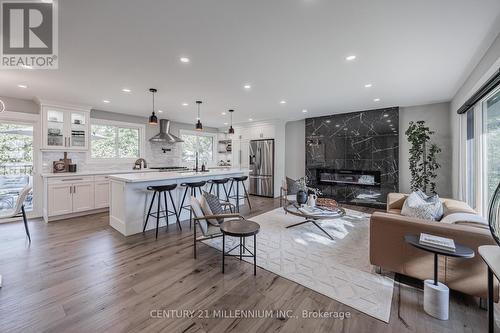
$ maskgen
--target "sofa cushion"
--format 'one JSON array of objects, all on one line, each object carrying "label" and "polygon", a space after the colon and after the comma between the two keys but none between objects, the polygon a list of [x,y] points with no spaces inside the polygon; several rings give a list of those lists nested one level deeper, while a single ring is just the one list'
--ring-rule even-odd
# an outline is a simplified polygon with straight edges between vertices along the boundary
[{"label": "sofa cushion", "polygon": [[465,213],[476,214],[476,212],[466,203],[461,201],[450,199],[445,199],[443,203],[444,212],[444,216],[445,216],[456,213]]},{"label": "sofa cushion", "polygon": [[489,229],[489,225],[486,219],[477,214],[465,213],[455,213],[446,215],[441,221],[442,223],[457,224],[464,224],[472,226],[480,227]]},{"label": "sofa cushion", "polygon": [[420,218],[420,219],[436,221],[440,220],[443,215],[443,205],[438,195],[428,196],[420,190],[411,193],[405,201],[401,210],[401,215],[412,217]]}]

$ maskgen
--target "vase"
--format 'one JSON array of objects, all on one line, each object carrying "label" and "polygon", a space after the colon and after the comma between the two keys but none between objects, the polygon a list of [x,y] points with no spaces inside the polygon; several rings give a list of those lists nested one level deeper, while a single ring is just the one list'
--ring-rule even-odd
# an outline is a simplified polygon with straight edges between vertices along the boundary
[{"label": "vase", "polygon": [[306,204],[308,199],[307,192],[303,190],[299,190],[296,195],[296,199],[297,203],[301,205]]},{"label": "vase", "polygon": [[317,196],[316,194],[309,194],[308,200],[307,201],[307,205],[311,207],[315,207],[316,206],[316,202]]}]

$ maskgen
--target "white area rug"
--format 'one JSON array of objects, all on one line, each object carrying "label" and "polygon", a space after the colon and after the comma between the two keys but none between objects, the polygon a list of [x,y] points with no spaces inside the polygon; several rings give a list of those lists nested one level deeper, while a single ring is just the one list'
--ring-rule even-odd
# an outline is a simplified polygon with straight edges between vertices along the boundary
[{"label": "white area rug", "polygon": [[[318,292],[385,322],[389,322],[393,290],[393,275],[386,276],[375,273],[374,268],[369,262],[369,219],[370,215],[346,209],[346,214],[343,218],[319,222],[322,227],[330,233],[336,240],[332,241],[310,222],[287,230],[285,226],[303,221],[302,218],[285,213],[282,207],[250,219],[261,225],[261,229],[257,237],[257,265],[263,268]],[[204,243],[220,250],[223,238],[217,238]],[[226,237],[226,250],[230,249],[238,243],[236,238]],[[253,237],[247,237],[246,244],[249,249],[253,251]],[[253,263],[252,257],[243,259]],[[235,257],[227,260],[237,260]]]}]

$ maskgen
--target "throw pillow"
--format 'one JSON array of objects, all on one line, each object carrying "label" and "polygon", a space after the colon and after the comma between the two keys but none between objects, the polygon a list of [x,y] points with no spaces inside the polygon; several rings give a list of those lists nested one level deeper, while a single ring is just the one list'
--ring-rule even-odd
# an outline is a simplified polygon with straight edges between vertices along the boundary
[{"label": "throw pillow", "polygon": [[[199,201],[200,203],[201,208],[204,214],[204,216],[210,215],[214,215],[205,197],[206,196],[202,196]],[[206,219],[206,221],[212,225],[217,226],[219,226],[219,222],[215,219]]]},{"label": "throw pillow", "polygon": [[296,180],[294,180],[288,177],[286,177],[287,194],[290,195],[295,195],[299,191],[299,187]]},{"label": "throw pillow", "polygon": [[420,218],[420,219],[437,221],[440,220],[443,214],[443,206],[441,201],[438,195],[428,196],[424,193],[419,190],[418,191],[411,193],[405,201],[401,211],[401,215],[412,217]]},{"label": "throw pillow", "polygon": [[[212,194],[205,191],[203,191],[203,195],[213,214],[216,215],[223,214],[224,212],[223,208],[218,197]],[[222,218],[218,218],[217,220],[218,224],[223,222],[225,220]]]}]

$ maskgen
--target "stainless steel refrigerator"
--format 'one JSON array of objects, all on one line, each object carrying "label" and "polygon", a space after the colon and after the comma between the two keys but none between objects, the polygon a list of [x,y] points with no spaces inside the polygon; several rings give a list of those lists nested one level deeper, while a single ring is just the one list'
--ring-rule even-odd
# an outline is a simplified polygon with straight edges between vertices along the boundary
[{"label": "stainless steel refrigerator", "polygon": [[265,140],[251,140],[249,150],[249,174],[250,194],[267,197],[274,197],[274,139],[267,139]]}]

